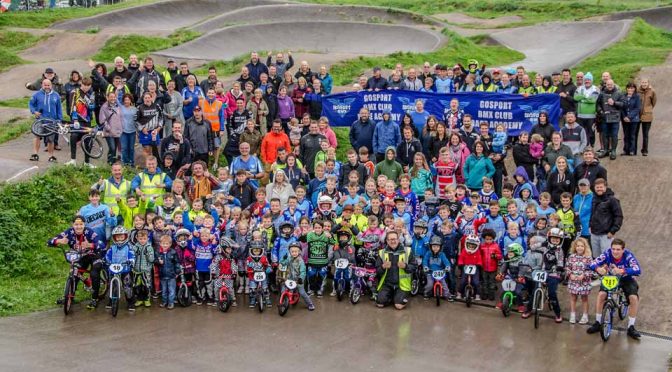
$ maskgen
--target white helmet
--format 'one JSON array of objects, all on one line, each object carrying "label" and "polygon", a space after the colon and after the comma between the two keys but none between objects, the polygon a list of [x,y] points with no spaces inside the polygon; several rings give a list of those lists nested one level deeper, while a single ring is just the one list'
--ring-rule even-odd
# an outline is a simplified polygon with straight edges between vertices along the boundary
[{"label": "white helmet", "polygon": [[477,251],[480,244],[480,239],[476,234],[472,234],[468,236],[467,237],[465,241],[465,248],[468,253],[472,254],[476,252]]}]

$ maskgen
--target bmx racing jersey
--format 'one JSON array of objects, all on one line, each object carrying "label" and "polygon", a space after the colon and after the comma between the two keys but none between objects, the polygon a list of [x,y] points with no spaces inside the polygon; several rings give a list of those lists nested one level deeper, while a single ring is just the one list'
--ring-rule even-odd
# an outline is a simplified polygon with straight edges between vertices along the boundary
[{"label": "bmx racing jersey", "polygon": [[614,267],[626,270],[621,280],[635,280],[634,276],[639,276],[641,273],[641,269],[637,260],[630,250],[625,249],[623,255],[619,261],[615,259],[612,254],[612,250],[609,249],[599,256],[591,263],[590,268],[595,271],[599,266],[607,265],[610,267]]}]

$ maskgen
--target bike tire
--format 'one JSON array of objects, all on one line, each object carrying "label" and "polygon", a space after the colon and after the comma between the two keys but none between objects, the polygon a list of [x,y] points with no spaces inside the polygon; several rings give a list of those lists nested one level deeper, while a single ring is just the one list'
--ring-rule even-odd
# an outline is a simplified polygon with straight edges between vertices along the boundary
[{"label": "bike tire", "polygon": [[539,328],[539,323],[541,311],[543,308],[543,300],[542,291],[538,289],[534,293],[533,303],[534,313],[534,328],[537,329]]},{"label": "bike tire", "polygon": [[619,296],[618,316],[620,320],[624,320],[628,313],[629,309],[629,305],[626,298],[624,294],[621,294],[620,298]]},{"label": "bike tire", "polygon": [[361,298],[361,289],[358,287],[354,287],[349,297],[350,297],[350,302],[354,305],[356,305],[358,303]]},{"label": "bike tire", "polygon": [[344,289],[345,285],[344,280],[339,280],[337,283],[336,291],[337,299],[339,302],[342,301],[345,288]]},{"label": "bike tire", "polygon": [[111,313],[113,317],[116,317],[118,313],[119,303],[119,297],[118,295],[115,299],[112,294],[114,293],[115,295],[120,294],[120,292],[118,280],[112,280],[112,282],[110,288]]},{"label": "bike tire", "polygon": [[31,132],[35,135],[41,138],[54,134],[58,132],[58,125],[53,121],[49,119],[36,119],[31,126]]},{"label": "bike tire", "polygon": [[289,295],[283,292],[280,298],[278,305],[278,312],[280,316],[285,316],[288,311],[290,302],[289,299]]},{"label": "bike tire", "polygon": [[259,313],[263,313],[264,309],[264,299],[262,294],[257,294],[257,308],[259,312]]},{"label": "bike tire", "polygon": [[94,134],[86,134],[82,139],[80,143],[80,147],[82,148],[83,152],[87,154],[91,158],[95,159],[99,159],[103,155],[104,149],[102,140]]},{"label": "bike tire", "polygon": [[513,302],[513,295],[509,292],[505,292],[502,297],[502,309],[501,309],[504,316],[504,317],[508,317],[510,315]]},{"label": "bike tire", "polygon": [[465,289],[465,302],[467,307],[471,307],[473,299],[473,289],[470,284]]},{"label": "bike tire", "polygon": [[71,312],[72,305],[74,301],[75,291],[75,279],[70,275],[66,281],[64,292],[64,296],[63,305],[64,314],[67,315]]},{"label": "bike tire", "polygon": [[600,335],[603,341],[607,342],[612,332],[613,324],[613,318],[614,310],[613,305],[611,301],[607,301],[604,306],[602,313],[602,321],[600,325]]},{"label": "bike tire", "polygon": [[191,293],[190,293],[188,285],[185,283],[181,283],[179,289],[178,288],[177,299],[178,303],[183,307],[187,307],[191,306],[192,303],[191,298]]},{"label": "bike tire", "polygon": [[231,295],[227,292],[223,290],[221,290],[219,294],[219,298],[218,305],[219,310],[225,313],[228,311],[231,306],[232,302],[232,300]]},{"label": "bike tire", "polygon": [[419,279],[415,278],[413,278],[411,282],[411,294],[412,296],[416,296],[419,290]]}]

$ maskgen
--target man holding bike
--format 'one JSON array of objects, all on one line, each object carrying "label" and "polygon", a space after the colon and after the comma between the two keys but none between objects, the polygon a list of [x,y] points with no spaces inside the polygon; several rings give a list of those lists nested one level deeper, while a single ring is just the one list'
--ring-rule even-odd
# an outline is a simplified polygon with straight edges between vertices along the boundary
[{"label": "man holding bike", "polygon": [[[40,90],[34,94],[29,102],[29,107],[31,114],[37,119],[50,119],[58,121],[62,121],[63,119],[60,95],[52,89],[52,81],[48,79],[44,79]],[[54,155],[54,145],[55,133],[44,137],[47,144],[47,150],[49,154],[48,162],[56,162],[57,160]],[[29,160],[34,161],[39,161],[40,137],[35,136],[33,145],[34,151]]]},{"label": "man holding bike", "polygon": [[[634,327],[639,303],[638,288],[638,284],[635,277],[641,275],[641,269],[639,264],[633,253],[625,248],[626,244],[622,239],[614,239],[611,244],[611,248],[596,258],[590,266],[590,268],[602,276],[611,274],[620,277],[619,285],[625,294],[629,302],[627,335],[637,340],[642,336]],[[596,333],[600,331],[602,318],[602,311],[607,295],[605,289],[601,288],[597,298],[596,311],[596,321],[586,332],[590,334]]]},{"label": "man holding bike", "polygon": [[[47,242],[49,246],[54,247],[61,245],[68,245],[71,251],[75,251],[81,254],[79,261],[80,267],[85,269],[89,268],[90,272],[92,291],[92,300],[87,307],[89,309],[95,309],[98,303],[100,284],[100,273],[103,266],[99,256],[105,250],[105,244],[93,230],[85,226],[85,218],[81,216],[76,216],[73,221],[72,226]],[[63,299],[59,299],[56,303],[60,303]]]}]

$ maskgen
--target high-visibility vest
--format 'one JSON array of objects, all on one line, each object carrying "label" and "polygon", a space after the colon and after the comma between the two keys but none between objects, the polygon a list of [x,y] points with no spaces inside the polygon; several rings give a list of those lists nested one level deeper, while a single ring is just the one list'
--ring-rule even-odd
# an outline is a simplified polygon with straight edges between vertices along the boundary
[{"label": "high-visibility vest", "polygon": [[150,175],[145,172],[140,173],[141,181],[140,188],[147,198],[154,198],[154,204],[159,206],[163,206],[163,196],[165,193],[165,189],[162,187],[157,186],[163,184],[166,176],[166,174],[162,172],[162,173],[151,175],[154,177],[150,177]]},{"label": "high-visibility vest", "polygon": [[483,92],[496,92],[497,88],[497,85],[493,83],[492,83],[487,87],[489,88],[484,88],[484,84],[481,84],[476,87],[476,91]]},{"label": "high-visibility vest", "polygon": [[[404,269],[399,268],[399,286],[401,290],[406,291],[411,291],[411,275],[407,273]],[[398,262],[407,262],[411,251],[409,247],[405,247],[403,252],[399,255]],[[389,252],[384,249],[380,249],[378,253],[385,263],[385,261],[389,261]],[[388,270],[386,269],[378,285],[377,289],[379,292],[384,283]]]},{"label": "high-visibility vest", "polygon": [[211,126],[211,130],[214,132],[219,132],[221,129],[220,117],[219,115],[222,110],[222,102],[216,99],[211,103],[206,99],[201,98],[199,101],[199,105],[201,106],[203,113],[204,118],[210,122]]},{"label": "high-visibility vest", "polygon": [[112,182],[105,180],[103,184],[104,188],[103,201],[104,205],[108,205],[115,215],[119,215],[119,210],[116,199],[118,197],[122,198],[126,198],[130,191],[131,183],[130,181],[122,179],[118,187]]},{"label": "high-visibility vest", "polygon": [[522,95],[523,94],[533,95],[536,94],[536,89],[534,86],[530,85],[529,87],[525,88],[521,86],[518,89],[518,93]]},{"label": "high-visibility vest", "polygon": [[576,232],[575,222],[574,224],[575,215],[574,211],[571,209],[566,212],[561,208],[556,211],[560,221],[563,231],[569,234],[573,237]]}]

